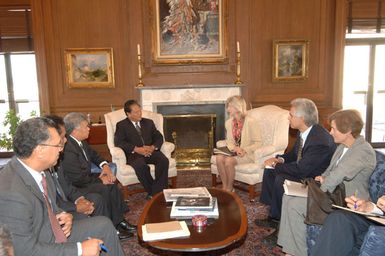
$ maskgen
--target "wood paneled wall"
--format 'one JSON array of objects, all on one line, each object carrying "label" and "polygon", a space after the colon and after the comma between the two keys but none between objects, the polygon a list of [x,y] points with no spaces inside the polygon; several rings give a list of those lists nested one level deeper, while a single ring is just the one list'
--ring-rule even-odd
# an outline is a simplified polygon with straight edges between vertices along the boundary
[{"label": "wood paneled wall", "polygon": [[[341,107],[341,74],[346,15],[346,0],[227,0],[227,14],[225,18],[227,24],[228,62],[219,64],[167,65],[157,65],[151,62],[151,20],[149,0],[95,0],[91,1],[81,0],[31,0],[33,16],[34,36],[37,58],[43,111],[64,114],[70,111],[79,111],[91,113],[95,121],[105,113],[110,111],[110,106],[119,107],[129,98],[138,98],[139,94],[135,87],[137,79],[136,45],[141,43],[145,68],[144,83],[148,85],[215,84],[232,84],[235,80],[235,45],[238,40],[241,46],[241,71],[242,79],[246,85],[243,90],[244,97],[254,106],[273,104],[287,107],[291,99],[298,97],[307,97],[313,99],[320,108],[321,118]],[[68,87],[65,80],[64,50],[68,48],[98,48],[101,47],[112,47],[114,52],[115,89],[77,89]],[[309,77],[306,81],[288,82],[272,82],[272,42],[277,39],[303,39],[310,40],[310,54]]]}]

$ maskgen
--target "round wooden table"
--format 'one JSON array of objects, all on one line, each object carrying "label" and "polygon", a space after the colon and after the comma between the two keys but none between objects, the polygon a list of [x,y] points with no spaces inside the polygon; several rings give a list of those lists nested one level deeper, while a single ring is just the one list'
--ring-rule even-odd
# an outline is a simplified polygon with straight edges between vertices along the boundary
[{"label": "round wooden table", "polygon": [[[213,197],[217,197],[219,210],[219,219],[209,219],[207,227],[203,231],[199,232],[191,225],[191,221],[186,221],[191,234],[188,238],[167,239],[158,241],[146,242],[152,247],[163,250],[187,252],[194,252],[215,250],[224,248],[242,239],[245,235],[247,231],[247,217],[245,209],[242,202],[238,196],[234,193],[227,192],[223,190],[210,187],[209,191]],[[156,195],[146,204],[145,208],[140,217],[138,224],[138,237],[142,242],[142,225],[149,223],[153,223],[171,221],[170,214],[172,203],[166,203],[162,192]]]}]

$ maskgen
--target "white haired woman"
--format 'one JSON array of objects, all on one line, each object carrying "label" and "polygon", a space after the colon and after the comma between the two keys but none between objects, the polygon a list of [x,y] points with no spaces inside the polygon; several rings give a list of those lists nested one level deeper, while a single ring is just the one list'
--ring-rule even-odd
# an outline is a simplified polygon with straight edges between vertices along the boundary
[{"label": "white haired woman", "polygon": [[226,145],[230,151],[234,152],[236,156],[228,156],[220,154],[216,155],[216,161],[219,174],[221,178],[223,190],[234,191],[233,186],[235,175],[235,165],[242,163],[253,163],[253,154],[256,149],[261,146],[261,141],[259,127],[256,120],[246,114],[246,103],[243,97],[239,96],[232,96],[226,100],[226,109],[230,117],[225,123],[226,133]]}]

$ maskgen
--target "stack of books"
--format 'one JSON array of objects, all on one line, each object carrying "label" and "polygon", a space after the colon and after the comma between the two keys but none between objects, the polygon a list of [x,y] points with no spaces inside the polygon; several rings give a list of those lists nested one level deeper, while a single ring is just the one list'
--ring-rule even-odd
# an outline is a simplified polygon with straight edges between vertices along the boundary
[{"label": "stack of books", "polygon": [[180,219],[191,219],[192,216],[199,215],[204,215],[208,218],[218,218],[219,214],[217,198],[211,196],[207,188],[203,187],[196,187],[192,188],[168,189],[163,190],[164,195],[167,202],[173,202],[170,215],[171,218]]},{"label": "stack of books", "polygon": [[208,218],[213,218],[217,219],[219,216],[218,203],[216,197],[208,198],[189,198],[181,197],[175,202],[173,202],[170,215],[171,218],[182,219],[189,219],[196,215],[204,215]]},{"label": "stack of books", "polygon": [[207,189],[206,187],[195,187],[191,188],[187,188],[169,189],[164,189],[163,192],[166,202],[176,202],[179,197],[194,198],[210,198],[211,200],[211,195]]}]

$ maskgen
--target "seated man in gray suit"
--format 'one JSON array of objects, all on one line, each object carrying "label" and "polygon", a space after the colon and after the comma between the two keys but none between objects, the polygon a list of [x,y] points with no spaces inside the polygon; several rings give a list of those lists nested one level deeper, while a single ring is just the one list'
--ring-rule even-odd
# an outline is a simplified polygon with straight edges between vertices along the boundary
[{"label": "seated man in gray suit", "polygon": [[73,220],[72,215],[63,211],[57,206],[54,185],[44,174],[45,170],[55,165],[64,144],[51,120],[44,118],[33,118],[20,123],[13,139],[13,148],[16,156],[4,167],[0,174],[0,222],[6,224],[12,235],[15,255],[53,255],[58,256],[63,255],[99,255],[103,242],[108,249],[108,255],[124,255],[115,228],[109,219],[103,216],[98,216],[80,220]]},{"label": "seated man in gray suit", "polygon": [[[108,212],[107,206],[101,195],[94,193],[83,193],[71,184],[67,182],[64,176],[63,170],[61,169],[59,163],[53,167],[46,171],[46,175],[50,175],[55,185],[58,206],[67,212],[70,212],[75,218],[87,218],[87,216],[104,216],[109,217]],[[66,135],[65,127],[64,123],[63,118],[55,115],[47,115],[45,117],[51,120],[55,123],[57,130],[64,144],[67,140],[65,135]],[[123,234],[120,231],[119,235],[120,239]]]}]

